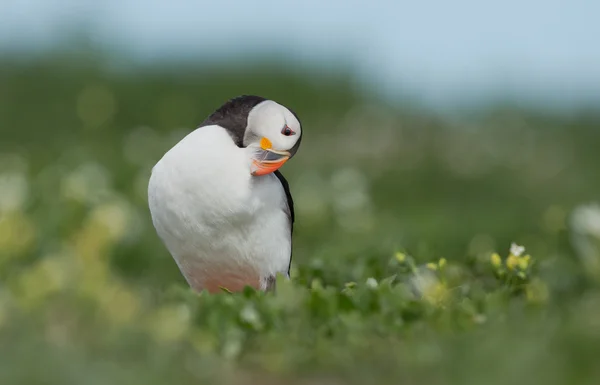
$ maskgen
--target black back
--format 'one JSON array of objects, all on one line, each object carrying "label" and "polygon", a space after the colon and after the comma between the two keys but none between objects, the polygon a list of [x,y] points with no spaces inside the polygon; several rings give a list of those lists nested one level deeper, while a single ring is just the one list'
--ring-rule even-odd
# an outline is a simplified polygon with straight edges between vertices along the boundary
[{"label": "black back", "polygon": [[[218,125],[226,129],[238,147],[244,147],[243,141],[247,125],[248,116],[250,112],[255,106],[268,99],[259,96],[249,95],[241,95],[230,100],[220,107],[207,118],[200,126]],[[280,182],[284,190],[287,201],[287,211],[290,221],[290,230],[293,234],[293,227],[295,219],[293,200],[288,182],[278,169],[274,173]],[[293,155],[298,150],[302,137],[302,133],[296,144],[289,152]],[[296,118],[300,123],[300,119],[294,111],[289,108],[288,109]],[[288,277],[291,265],[292,255],[290,251],[290,263],[288,267]]]},{"label": "black back", "polygon": [[245,133],[249,113],[254,107],[267,99],[259,96],[247,95],[242,95],[228,101],[211,114],[200,126],[218,125],[226,129],[238,147],[243,147],[243,140]]}]

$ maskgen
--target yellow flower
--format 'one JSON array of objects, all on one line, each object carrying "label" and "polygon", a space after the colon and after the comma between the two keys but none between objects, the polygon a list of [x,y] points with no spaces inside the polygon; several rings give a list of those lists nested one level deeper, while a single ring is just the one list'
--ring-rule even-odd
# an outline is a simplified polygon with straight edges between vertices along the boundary
[{"label": "yellow flower", "polygon": [[519,258],[518,265],[521,270],[526,270],[529,265],[531,257],[529,256],[531,255],[526,255],[526,256]]},{"label": "yellow flower", "polygon": [[438,263],[439,268],[441,269],[447,264],[447,260],[445,258],[441,258]]},{"label": "yellow flower", "polygon": [[405,262],[406,258],[406,255],[404,253],[398,252],[395,255],[396,260],[401,263]]},{"label": "yellow flower", "polygon": [[511,270],[513,270],[518,266],[519,262],[519,257],[516,256],[512,254],[510,254],[507,259],[506,262],[506,266]]},{"label": "yellow flower", "polygon": [[438,269],[438,265],[434,263],[427,263],[426,265],[427,269],[428,267],[429,269],[434,271]]},{"label": "yellow flower", "polygon": [[440,282],[436,282],[428,287],[423,294],[424,294],[424,299],[430,303],[434,305],[440,305],[444,303],[449,296],[449,292],[444,284]]},{"label": "yellow flower", "polygon": [[490,258],[490,261],[493,266],[497,268],[501,266],[502,264],[502,259],[498,253],[493,253]]},{"label": "yellow flower", "polygon": [[435,274],[428,271],[424,271],[414,275],[411,280],[417,293],[425,300],[430,303],[436,305],[441,305],[445,300],[449,298],[450,292],[447,287],[446,284],[438,279]]}]

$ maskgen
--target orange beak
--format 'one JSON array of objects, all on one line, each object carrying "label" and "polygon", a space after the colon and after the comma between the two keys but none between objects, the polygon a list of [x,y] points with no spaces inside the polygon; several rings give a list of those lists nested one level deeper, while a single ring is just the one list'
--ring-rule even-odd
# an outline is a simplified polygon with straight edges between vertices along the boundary
[{"label": "orange beak", "polygon": [[287,151],[278,151],[271,148],[271,142],[266,138],[262,138],[260,144],[261,149],[258,149],[256,155],[253,157],[251,169],[251,174],[255,176],[262,176],[273,172],[279,169],[292,155]]}]

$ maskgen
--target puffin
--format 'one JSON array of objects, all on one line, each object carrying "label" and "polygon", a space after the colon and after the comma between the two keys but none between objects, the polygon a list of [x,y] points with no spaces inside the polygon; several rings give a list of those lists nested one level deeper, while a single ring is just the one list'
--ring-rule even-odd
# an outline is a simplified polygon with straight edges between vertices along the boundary
[{"label": "puffin", "polygon": [[292,237],[295,218],[293,201],[288,182],[279,169],[296,154],[301,143],[302,131],[300,119],[294,111],[270,99],[253,95],[242,95],[229,100],[207,117],[202,123],[166,152],[152,169],[148,185],[148,202],[153,225],[158,235],[191,288],[198,292],[240,292],[248,286],[260,291],[275,291],[276,274],[282,274],[289,279],[292,256]]}]

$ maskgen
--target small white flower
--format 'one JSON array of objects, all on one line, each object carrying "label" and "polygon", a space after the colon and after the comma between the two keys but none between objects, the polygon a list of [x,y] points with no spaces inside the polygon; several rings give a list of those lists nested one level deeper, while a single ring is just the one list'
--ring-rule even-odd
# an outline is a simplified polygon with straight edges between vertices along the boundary
[{"label": "small white flower", "polygon": [[378,284],[377,280],[375,278],[369,277],[366,282],[366,286],[372,289],[373,289],[377,288]]},{"label": "small white flower", "polygon": [[578,255],[584,265],[586,272],[600,281],[600,206],[597,202],[592,204],[581,205],[574,209],[571,219],[571,240]]},{"label": "small white flower", "polygon": [[595,204],[581,205],[574,210],[572,217],[572,226],[576,233],[583,234],[588,234],[600,238],[600,204],[594,203]]},{"label": "small white flower", "polygon": [[241,310],[240,314],[241,318],[246,322],[252,325],[256,325],[260,323],[260,316],[253,306],[246,306]]},{"label": "small white flower", "polygon": [[0,174],[0,211],[9,211],[21,209],[25,204],[29,191],[29,184],[26,175],[21,172],[13,171]]},{"label": "small white flower", "polygon": [[418,296],[426,296],[431,294],[435,292],[436,288],[440,283],[439,279],[436,276],[430,269],[422,269],[413,276],[410,280],[411,285]]},{"label": "small white flower", "polygon": [[510,253],[513,255],[518,257],[525,251],[525,247],[524,246],[520,246],[513,242],[511,245],[510,249]]}]

